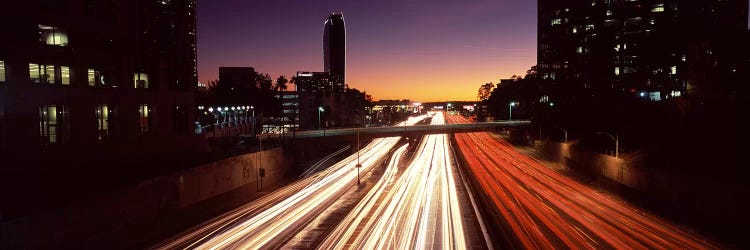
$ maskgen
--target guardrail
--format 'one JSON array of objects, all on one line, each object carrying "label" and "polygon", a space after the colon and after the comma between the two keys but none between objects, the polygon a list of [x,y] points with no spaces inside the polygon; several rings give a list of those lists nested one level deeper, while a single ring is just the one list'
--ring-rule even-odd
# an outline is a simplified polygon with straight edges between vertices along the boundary
[{"label": "guardrail", "polygon": [[[302,131],[285,134],[295,138],[306,138],[353,135],[357,134],[369,136],[376,135],[382,135],[382,137],[395,136],[411,133],[430,134],[468,132],[486,130],[504,127],[517,127],[529,125],[531,121],[501,121],[497,122],[488,122],[465,124],[426,125],[404,126],[378,127],[326,129]],[[280,136],[279,134],[258,134],[257,137],[264,140],[276,138]],[[247,138],[253,135],[240,135]]]},{"label": "guardrail", "polygon": [[238,119],[234,121],[230,121],[208,125],[203,126],[196,122],[196,126],[195,133],[201,135],[205,138],[210,139],[220,138],[230,136],[239,136],[244,134],[248,134],[252,133],[252,124],[251,119]]}]

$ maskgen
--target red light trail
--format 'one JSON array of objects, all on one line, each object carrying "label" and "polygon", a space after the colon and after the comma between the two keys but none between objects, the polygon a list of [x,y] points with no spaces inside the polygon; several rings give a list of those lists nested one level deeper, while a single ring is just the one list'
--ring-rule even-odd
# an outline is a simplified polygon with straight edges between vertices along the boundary
[{"label": "red light trail", "polygon": [[[562,246],[578,249],[595,249],[599,248],[634,249],[656,248],[661,249],[717,249],[718,247],[655,216],[649,215],[628,204],[611,197],[606,196],[594,190],[546,167],[541,163],[517,151],[507,142],[493,138],[489,133],[466,133],[455,135],[457,146],[466,159],[470,173],[475,178],[480,187],[502,217],[502,221],[515,237],[522,248],[543,248],[548,249]],[[468,119],[458,116],[449,116],[448,121],[452,123],[468,123]]]}]

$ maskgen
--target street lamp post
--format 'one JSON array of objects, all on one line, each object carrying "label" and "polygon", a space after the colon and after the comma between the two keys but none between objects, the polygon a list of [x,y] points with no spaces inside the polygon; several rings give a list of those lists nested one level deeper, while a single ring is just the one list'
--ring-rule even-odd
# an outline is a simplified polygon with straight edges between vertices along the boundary
[{"label": "street lamp post", "polygon": [[554,127],[561,130],[562,130],[564,134],[564,143],[567,143],[568,139],[568,130],[560,127]]},{"label": "street lamp post", "polygon": [[318,110],[318,128],[320,131],[321,127],[321,112],[325,111],[324,110],[323,107],[319,107]]},{"label": "street lamp post", "polygon": [[602,134],[606,135],[615,142],[615,157],[618,158],[619,158],[619,135],[615,134],[614,137],[612,134],[605,132],[597,132],[597,134]]},{"label": "street lamp post", "polygon": [[244,124],[244,128],[246,132],[247,122],[248,118],[249,118],[248,114],[249,114],[250,107],[248,106],[244,106],[244,118],[243,116]]},{"label": "street lamp post", "polygon": [[259,145],[258,156],[259,160],[258,163],[259,167],[257,173],[257,182],[256,184],[258,188],[258,192],[262,192],[262,178],[264,174],[264,171],[262,163],[263,159],[262,158],[262,137],[258,139]]},{"label": "street lamp post", "polygon": [[357,166],[356,164],[357,172],[357,184],[359,187],[360,183],[360,171],[359,171],[362,165],[361,166],[360,159],[360,132],[359,134],[360,130],[359,128],[357,131]]},{"label": "street lamp post", "polygon": [[513,120],[512,119],[512,108],[518,105],[518,103],[516,102],[510,102],[509,105],[509,121]]},{"label": "street lamp post", "polygon": [[255,128],[255,121],[256,123],[255,119],[254,106],[250,106],[250,108],[252,111],[252,131],[253,137],[257,136],[255,134],[254,126]]}]

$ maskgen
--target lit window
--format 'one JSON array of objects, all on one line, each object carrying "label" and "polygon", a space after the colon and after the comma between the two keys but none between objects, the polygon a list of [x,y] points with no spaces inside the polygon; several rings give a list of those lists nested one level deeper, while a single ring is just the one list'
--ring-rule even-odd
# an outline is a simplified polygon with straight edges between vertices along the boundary
[{"label": "lit window", "polygon": [[5,65],[4,61],[0,60],[0,82],[5,82],[6,80]]},{"label": "lit window", "polygon": [[595,28],[594,24],[587,24],[585,29],[587,30],[587,31]]},{"label": "lit window", "polygon": [[614,70],[615,75],[620,75],[620,67],[615,67]]},{"label": "lit window", "polygon": [[672,75],[676,75],[677,73],[677,66],[673,66],[670,68],[670,72]]},{"label": "lit window", "polygon": [[557,19],[552,19],[551,24],[552,26],[556,25],[560,25],[562,22],[563,21],[559,18],[555,18]]},{"label": "lit window", "polygon": [[61,46],[68,46],[68,37],[66,33],[62,31],[57,27],[50,26],[44,25],[38,25],[40,38],[41,42],[48,45]]},{"label": "lit window", "polygon": [[591,6],[595,6],[596,4],[596,0],[593,0],[591,4]]},{"label": "lit window", "polygon": [[88,85],[91,86],[99,86],[104,85],[103,78],[100,71],[93,69],[88,69]]},{"label": "lit window", "polygon": [[607,16],[611,16],[612,15],[612,11],[611,10],[607,10],[606,13]]},{"label": "lit window", "polygon": [[661,3],[654,5],[651,10],[651,12],[657,13],[658,12],[664,12],[665,8],[664,10],[664,3]]},{"label": "lit window", "polygon": [[55,84],[58,77],[57,76],[58,74],[53,65],[44,65],[46,66],[41,66],[42,70],[40,74],[45,81],[50,84]]},{"label": "lit window", "polygon": [[150,121],[152,120],[150,118],[151,110],[148,104],[141,104],[138,109],[139,113],[139,126],[140,132],[141,134],[145,134],[149,132],[151,127]]},{"label": "lit window", "polygon": [[40,67],[38,64],[34,64],[30,63],[29,66],[29,75],[31,80],[37,83],[40,83],[41,79],[40,72]]},{"label": "lit window", "polygon": [[572,28],[572,33],[575,33],[573,34],[577,33],[577,28],[575,27]]},{"label": "lit window", "polygon": [[42,145],[47,145],[63,143],[64,142],[65,128],[65,107],[56,105],[46,105],[40,107],[39,113],[40,127],[40,137]]},{"label": "lit window", "polygon": [[29,63],[29,73],[30,79],[36,83],[44,83],[55,84],[60,76],[60,72],[55,69],[55,66],[51,65],[44,65]]},{"label": "lit window", "polygon": [[62,66],[60,67],[61,75],[61,83],[64,85],[70,85],[70,68],[66,66]]},{"label": "lit window", "polygon": [[583,47],[577,47],[576,50],[577,53],[579,54],[583,54]]},{"label": "lit window", "polygon": [[149,88],[148,75],[144,73],[135,73],[134,76],[134,88]]},{"label": "lit window", "polygon": [[109,117],[110,111],[107,105],[98,105],[96,108],[97,125],[98,131],[98,140],[103,140],[107,138],[109,134]]}]

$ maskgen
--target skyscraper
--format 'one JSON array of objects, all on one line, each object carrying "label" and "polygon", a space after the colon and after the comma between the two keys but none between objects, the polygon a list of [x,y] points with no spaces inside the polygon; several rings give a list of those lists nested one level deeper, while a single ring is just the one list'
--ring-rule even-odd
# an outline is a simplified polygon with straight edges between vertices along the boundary
[{"label": "skyscraper", "polygon": [[337,14],[333,12],[326,20],[324,26],[323,44],[324,60],[324,71],[330,73],[334,84],[333,89],[336,91],[343,91],[345,87],[346,59],[346,32],[344,20],[342,13]]}]

